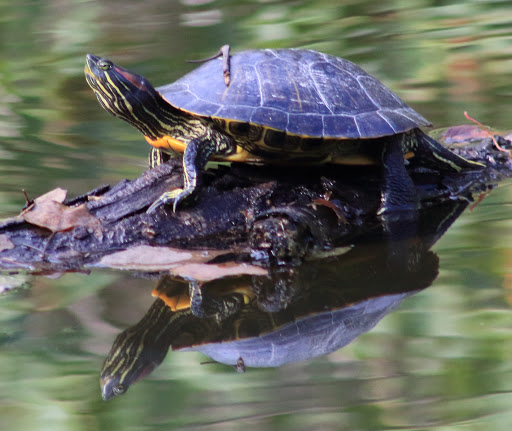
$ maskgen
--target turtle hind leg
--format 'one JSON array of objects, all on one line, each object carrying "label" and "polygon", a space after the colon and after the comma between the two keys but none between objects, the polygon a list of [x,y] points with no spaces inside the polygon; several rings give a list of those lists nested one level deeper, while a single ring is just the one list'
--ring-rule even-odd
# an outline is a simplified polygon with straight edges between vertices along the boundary
[{"label": "turtle hind leg", "polygon": [[406,169],[403,155],[402,142],[403,136],[399,135],[394,135],[385,139],[381,154],[381,158],[383,174],[383,186],[381,194],[381,205],[378,211],[378,215],[399,211],[412,211],[416,209],[418,204],[416,188]]},{"label": "turtle hind leg", "polygon": [[479,170],[486,167],[484,164],[468,160],[454,153],[423,132],[419,128],[408,133],[404,134],[403,147],[403,152],[413,151],[421,164],[432,169],[443,172],[459,172],[467,170]]}]

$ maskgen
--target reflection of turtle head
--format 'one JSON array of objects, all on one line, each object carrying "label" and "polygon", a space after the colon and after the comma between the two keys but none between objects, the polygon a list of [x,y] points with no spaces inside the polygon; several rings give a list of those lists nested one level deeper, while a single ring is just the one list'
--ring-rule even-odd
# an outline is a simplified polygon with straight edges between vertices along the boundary
[{"label": "reflection of turtle head", "polygon": [[[135,325],[122,332],[116,339],[109,355],[105,361],[101,372],[100,383],[103,400],[108,400],[118,395],[124,394],[132,384],[150,373],[161,364],[166,355],[169,344],[168,339],[164,336],[166,327],[176,320],[169,318],[170,310],[167,306],[160,307],[161,300],[157,300],[142,320]],[[152,325],[156,325],[163,330],[159,333],[150,330]]]},{"label": "reflection of turtle head", "polygon": [[106,401],[115,396],[121,394],[125,392],[128,386],[121,383],[120,382],[121,377],[118,375],[112,375],[114,376],[109,376],[105,379],[101,378],[100,383],[102,395],[103,400]]},{"label": "reflection of turtle head", "polygon": [[[162,362],[151,360],[151,354],[152,350],[138,350],[143,343],[140,337],[128,337],[125,331],[118,336],[112,350],[118,354],[110,354],[105,362],[101,373],[100,382],[102,398],[106,401],[114,397],[125,393],[131,385],[148,374]],[[132,356],[128,355],[127,352],[134,352],[140,353]]]}]

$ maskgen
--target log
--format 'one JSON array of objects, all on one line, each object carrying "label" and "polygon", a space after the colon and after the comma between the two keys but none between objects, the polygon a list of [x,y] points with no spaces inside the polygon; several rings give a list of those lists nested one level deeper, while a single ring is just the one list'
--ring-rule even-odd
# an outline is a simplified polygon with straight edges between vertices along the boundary
[{"label": "log", "polygon": [[[354,238],[389,229],[376,214],[380,201],[381,178],[379,167],[344,167],[334,166],[283,168],[237,164],[230,166],[220,165],[205,172],[204,183],[194,202],[181,206],[175,214],[169,206],[160,208],[155,213],[147,214],[145,209],[165,191],[179,187],[183,184],[181,163],[177,158],[145,172],[136,180],[124,180],[113,186],[103,186],[65,202],[62,192],[42,196],[31,203],[16,217],[4,221],[0,226],[0,267],[8,269],[24,269],[47,272],[79,270],[89,266],[101,265],[102,259],[111,254],[141,246],[168,247],[179,250],[216,250],[216,260],[274,261],[278,263],[300,260],[312,254],[348,244]],[[490,139],[483,139],[474,144],[457,147],[457,152],[470,159],[485,163],[487,168],[481,171],[447,175],[410,164],[408,169],[415,183],[422,208],[429,208],[455,198],[470,200],[475,193],[485,192],[511,173],[510,155],[497,149]],[[510,147],[510,142],[500,137],[502,145]]]}]

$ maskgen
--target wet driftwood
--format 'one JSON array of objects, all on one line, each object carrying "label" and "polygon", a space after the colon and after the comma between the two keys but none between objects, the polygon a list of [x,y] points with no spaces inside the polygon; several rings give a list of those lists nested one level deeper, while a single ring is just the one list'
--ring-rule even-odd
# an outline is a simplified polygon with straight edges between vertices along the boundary
[{"label": "wet driftwood", "polygon": [[[168,206],[148,215],[146,208],[165,191],[182,185],[182,171],[179,159],[174,159],[132,181],[125,180],[114,186],[104,186],[71,200],[64,201],[65,192],[57,190],[36,200],[17,216],[0,224],[0,267],[48,271],[74,270],[99,263],[106,255],[140,246],[161,246],[193,250],[214,249],[258,259],[279,259],[300,258],[310,253],[349,242],[351,237],[361,234],[371,226],[382,229],[379,219],[375,215],[380,203],[380,173],[377,167],[341,167],[275,168],[237,164],[230,166],[217,166],[205,175],[204,184],[195,202],[179,208],[175,214]],[[471,199],[474,193],[486,191],[511,172],[509,152],[499,152],[489,138],[479,143],[461,147],[457,151],[468,158],[484,162],[489,167],[483,171],[447,176],[410,165],[409,169],[417,187],[422,206],[431,206],[448,199]],[[502,138],[501,143],[506,146],[510,143]]]}]

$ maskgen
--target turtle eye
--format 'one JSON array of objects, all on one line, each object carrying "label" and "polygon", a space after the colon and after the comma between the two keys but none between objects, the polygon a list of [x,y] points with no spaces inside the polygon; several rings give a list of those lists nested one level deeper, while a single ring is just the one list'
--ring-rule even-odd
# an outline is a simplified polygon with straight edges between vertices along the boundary
[{"label": "turtle eye", "polygon": [[126,388],[121,384],[117,384],[113,389],[113,391],[115,395],[119,395],[123,394],[126,390]]},{"label": "turtle eye", "polygon": [[99,60],[97,64],[98,69],[105,71],[109,70],[112,66],[112,63],[108,61],[104,60]]}]

